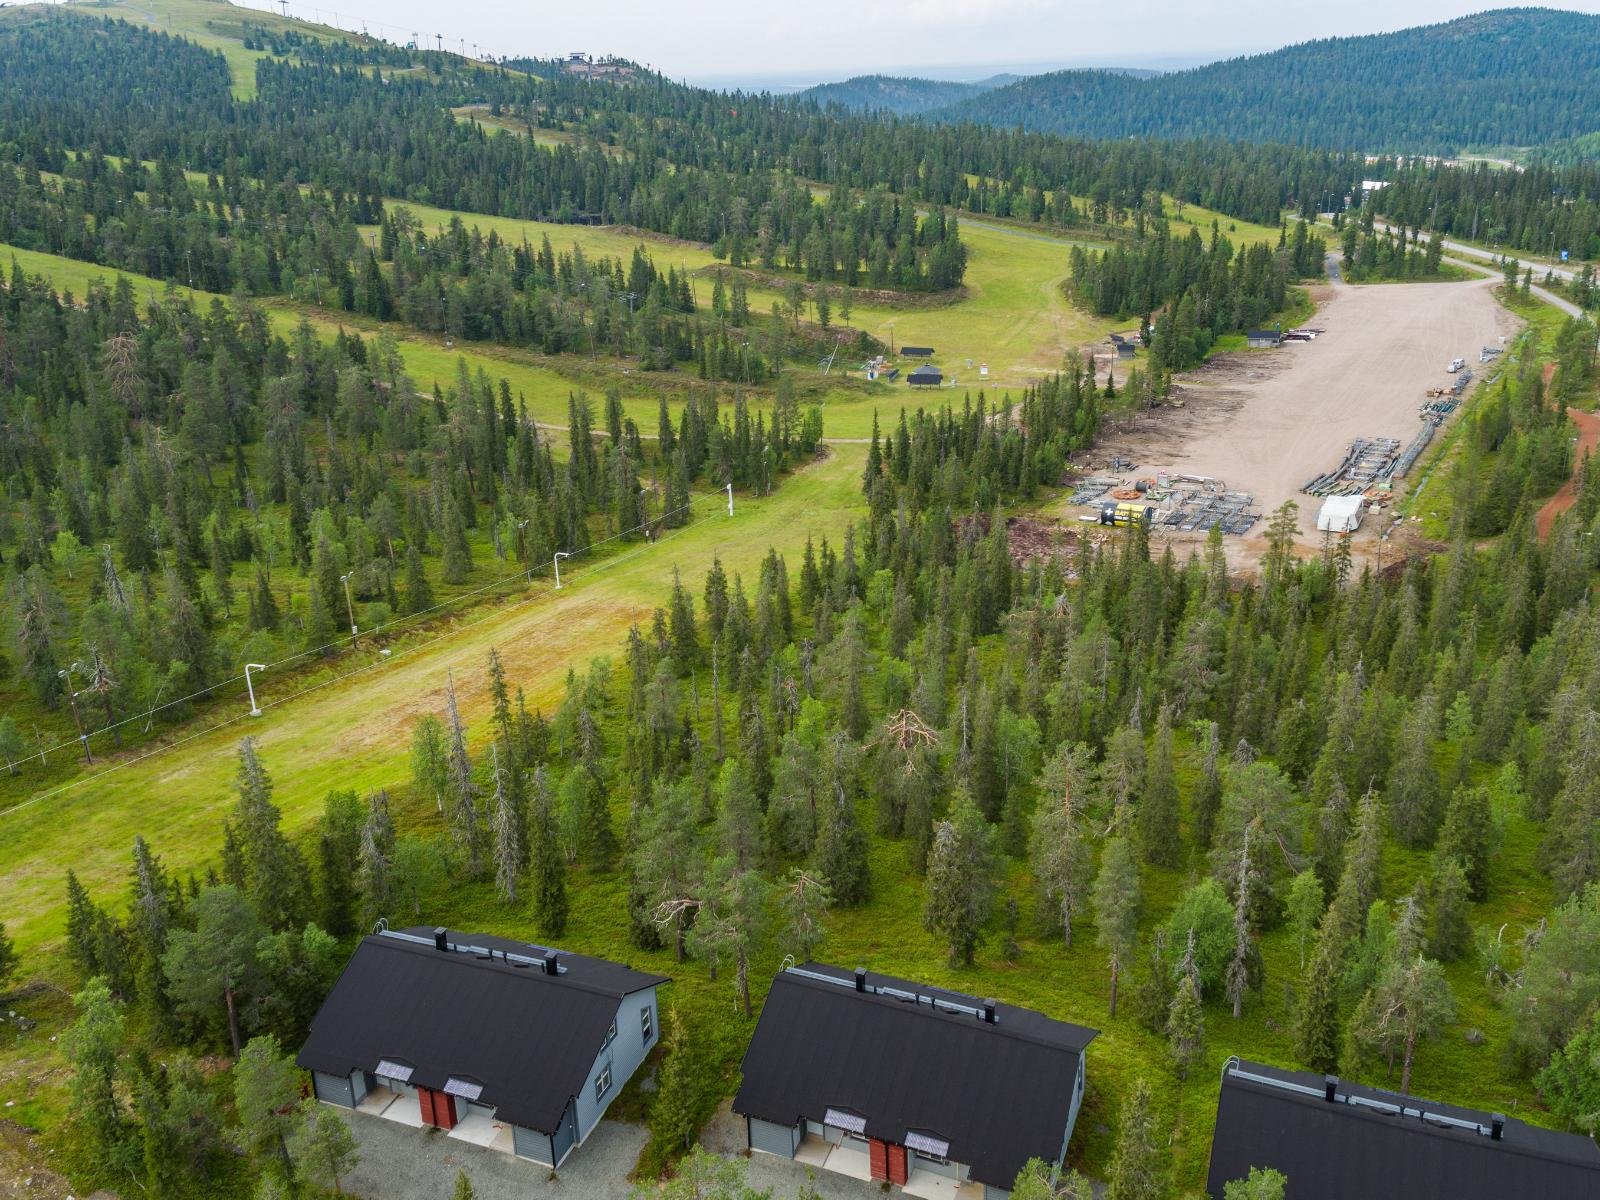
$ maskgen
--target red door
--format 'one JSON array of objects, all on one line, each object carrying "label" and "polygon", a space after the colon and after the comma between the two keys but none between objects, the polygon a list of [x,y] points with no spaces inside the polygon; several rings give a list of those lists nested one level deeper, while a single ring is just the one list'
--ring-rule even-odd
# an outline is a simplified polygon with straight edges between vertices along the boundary
[{"label": "red door", "polygon": [[875,1139],[869,1139],[869,1158],[871,1179],[878,1181],[885,1181],[889,1180],[887,1157],[888,1146],[883,1140]]},{"label": "red door", "polygon": [[906,1146],[898,1144],[887,1144],[887,1177],[889,1182],[898,1185],[905,1185],[907,1181],[908,1169]]},{"label": "red door", "polygon": [[424,1125],[432,1125],[447,1131],[453,1129],[457,1122],[454,1097],[443,1092],[419,1086],[417,1092],[421,1117]]}]

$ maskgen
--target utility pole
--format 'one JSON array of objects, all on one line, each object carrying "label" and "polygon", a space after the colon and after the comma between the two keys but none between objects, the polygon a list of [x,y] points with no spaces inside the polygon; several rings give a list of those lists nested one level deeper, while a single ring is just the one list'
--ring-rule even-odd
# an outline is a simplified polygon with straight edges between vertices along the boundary
[{"label": "utility pole", "polygon": [[733,488],[731,482],[725,485],[728,499],[728,514],[730,518],[734,515],[734,505]]},{"label": "utility pole", "polygon": [[558,591],[562,586],[559,570],[559,561],[563,558],[570,557],[570,553],[557,551],[554,555],[553,560],[555,579],[555,587]]},{"label": "utility pole", "polygon": [[265,671],[266,664],[248,663],[245,666],[245,676],[251,707],[250,715],[259,718],[262,714],[254,696],[253,685],[250,674],[252,670]]},{"label": "utility pole", "polygon": [[349,616],[353,649],[358,645],[358,626],[354,615],[350,584],[350,573],[339,576],[344,587],[347,602],[347,612]]},{"label": "utility pole", "polygon": [[527,579],[530,584],[532,567],[528,557],[526,540],[524,531],[528,523],[527,518],[516,523],[518,542],[518,552],[519,560],[525,564]]},{"label": "utility pole", "polygon": [[80,741],[83,747],[87,764],[92,766],[94,761],[90,749],[88,736],[85,732],[76,700],[77,693],[73,687],[72,672],[82,669],[80,663],[74,662],[67,668],[58,671],[58,677],[66,680],[69,704],[77,728]]}]

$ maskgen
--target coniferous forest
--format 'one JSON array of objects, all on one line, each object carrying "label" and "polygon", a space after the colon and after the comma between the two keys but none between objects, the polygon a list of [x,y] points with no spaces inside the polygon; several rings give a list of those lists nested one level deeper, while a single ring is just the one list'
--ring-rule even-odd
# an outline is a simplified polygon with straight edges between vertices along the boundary
[{"label": "coniferous forest", "polygon": [[[1221,1064],[1234,1053],[1593,1135],[1600,1089],[1600,663],[1600,466],[1574,450],[1569,414],[1597,406],[1597,327],[1539,307],[1511,262],[1499,297],[1527,318],[1493,379],[1468,397],[1428,478],[1442,536],[1368,563],[1342,537],[1306,544],[1293,501],[1268,515],[1246,567],[1219,531],[1182,552],[1147,528],[1044,523],[1104,434],[1237,334],[1294,309],[1335,252],[1350,283],[1449,278],[1443,236],[1600,254],[1600,175],[1591,161],[1494,170],[1373,156],[1441,126],[1391,98],[1319,118],[1320,137],[1193,119],[1112,140],[689,88],[631,64],[621,82],[530,58],[488,63],[246,15],[237,30],[256,74],[195,41],[85,12],[0,13],[0,246],[105,275],[78,289],[13,259],[0,281],[0,877],[17,880],[0,901],[0,1080],[18,1099],[19,1140],[77,1192],[254,1198],[339,1195],[364,1157],[348,1124],[307,1094],[293,1056],[362,933],[438,924],[544,942],[666,974],[660,1048],[609,1111],[649,1131],[623,1195],[759,1200],[743,1171],[696,1145],[732,1091],[772,973],[786,960],[858,963],[1100,1029],[1064,1175],[1025,1168],[1018,1200],[1087,1196],[1092,1177],[1116,1200],[1202,1196]],[[911,310],[967,297],[977,223],[1008,235],[1072,231],[1051,296],[1080,316],[1141,326],[1138,368],[1122,381],[1073,347],[1017,387],[926,394],[826,391],[834,355],[887,349],[847,317],[856,292]],[[139,825],[155,784],[110,777],[132,843],[38,867],[30,809],[98,844],[123,827],[68,791],[91,770],[183,763],[200,737],[229,778],[181,830]],[[397,739],[380,778],[348,729],[328,728],[312,791],[269,717],[252,726],[234,677],[243,662],[346,696],[361,737]],[[595,642],[583,588],[531,648],[473,633],[504,604],[558,603],[539,571],[648,561],[652,591],[612,586],[617,623]],[[457,647],[433,693],[381,708],[361,689],[423,637]],[[837,505],[827,537],[731,517],[818,497]],[[727,505],[726,532],[679,560],[673,540]],[[573,237],[505,238],[490,217],[554,222]],[[407,363],[422,336],[453,376],[429,387]],[[622,231],[632,251],[590,254],[580,238],[593,225]],[[665,262],[671,238],[705,249],[708,268]],[[1550,142],[1571,131],[1518,121],[1496,127]],[[1281,1177],[1229,1199],[1294,1196]],[[1169,203],[1213,210],[1180,233]],[[1438,104],[1481,105],[1468,79]]]}]

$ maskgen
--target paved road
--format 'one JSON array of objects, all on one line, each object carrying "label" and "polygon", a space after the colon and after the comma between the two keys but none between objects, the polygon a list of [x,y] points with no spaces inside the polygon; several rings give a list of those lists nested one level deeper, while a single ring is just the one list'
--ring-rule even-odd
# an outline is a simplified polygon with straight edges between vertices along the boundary
[{"label": "paved road", "polygon": [[[1457,255],[1493,262],[1498,262],[1501,256],[1499,252],[1488,250],[1480,247],[1445,239],[1442,244],[1442,248]],[[1532,267],[1539,271],[1553,273],[1556,277],[1570,280],[1576,277],[1577,272],[1571,269],[1562,267],[1540,258],[1520,260],[1525,267]],[[1375,228],[1388,232],[1394,232],[1394,228],[1384,221],[1374,221]],[[1510,251],[1511,256],[1515,258],[1515,251]]]}]

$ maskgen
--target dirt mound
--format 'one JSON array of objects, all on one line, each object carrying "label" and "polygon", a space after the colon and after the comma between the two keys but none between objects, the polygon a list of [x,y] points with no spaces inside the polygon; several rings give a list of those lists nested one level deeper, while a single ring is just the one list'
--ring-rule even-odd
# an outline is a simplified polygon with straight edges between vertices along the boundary
[{"label": "dirt mound", "polygon": [[1582,463],[1585,456],[1593,453],[1600,444],[1600,418],[1594,414],[1568,408],[1567,414],[1578,430],[1574,461],[1574,473],[1560,489],[1545,503],[1536,516],[1536,529],[1540,539],[1547,538],[1557,517],[1572,507],[1577,498],[1578,481],[1576,470]]}]

